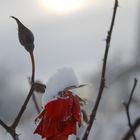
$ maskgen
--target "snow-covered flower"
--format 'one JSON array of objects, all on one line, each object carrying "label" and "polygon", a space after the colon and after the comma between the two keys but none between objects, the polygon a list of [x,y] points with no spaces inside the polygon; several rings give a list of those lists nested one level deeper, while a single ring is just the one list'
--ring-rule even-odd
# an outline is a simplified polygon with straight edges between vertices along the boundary
[{"label": "snow-covered flower", "polygon": [[65,68],[58,69],[49,79],[47,83],[47,87],[46,92],[42,97],[42,106],[44,107],[45,104],[51,100],[55,100],[53,99],[57,98],[59,92],[64,90],[67,87],[74,86],[78,86],[78,81],[73,69],[70,67],[63,67]]}]

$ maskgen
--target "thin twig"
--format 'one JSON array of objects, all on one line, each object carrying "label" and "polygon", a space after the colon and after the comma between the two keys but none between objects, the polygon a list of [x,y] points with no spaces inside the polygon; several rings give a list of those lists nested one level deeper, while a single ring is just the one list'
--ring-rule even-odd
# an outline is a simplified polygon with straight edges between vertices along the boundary
[{"label": "thin twig", "polygon": [[33,93],[33,92],[36,87],[40,87],[45,89],[47,87],[43,84],[37,83],[33,83],[35,84],[32,84],[31,88],[28,94],[26,99],[23,104],[19,112],[12,125],[11,126],[7,126],[1,119],[0,121],[0,125],[11,135],[14,140],[19,140],[19,136],[18,138],[19,135],[16,133],[16,128],[18,125],[24,112],[29,101]]},{"label": "thin twig", "polygon": [[34,92],[32,95],[32,99],[34,103],[35,108],[38,114],[39,113],[40,113],[41,110],[40,110],[36,97]]},{"label": "thin twig", "polygon": [[140,125],[140,118],[138,118],[138,120],[137,118],[133,124],[132,123],[132,130],[131,129],[128,130],[121,140],[129,140],[132,135],[132,131],[133,130],[134,133]]},{"label": "thin twig", "polygon": [[[35,79],[35,61],[33,51],[31,51],[29,52],[30,56],[32,65],[32,71],[31,84],[34,83]],[[35,94],[33,92],[32,97],[32,99],[37,112],[38,114],[40,111],[40,109],[38,104],[37,101]]]},{"label": "thin twig", "polygon": [[110,28],[107,35],[106,42],[106,46],[104,55],[104,59],[103,64],[101,77],[100,84],[100,86],[98,94],[95,105],[92,111],[90,116],[89,125],[87,127],[83,137],[82,140],[87,140],[92,126],[95,119],[97,110],[102,96],[103,91],[105,87],[105,81],[106,67],[108,54],[111,40],[112,33],[114,25],[114,23],[116,15],[118,4],[118,0],[115,0],[114,8],[111,22]]},{"label": "thin twig", "polygon": [[[33,45],[34,39],[34,37],[31,31],[27,28],[16,18],[12,16],[12,18],[14,18],[17,22],[18,26],[19,40],[20,42],[30,54],[32,67],[32,68],[31,85],[30,90],[20,110],[17,116],[11,126],[7,126],[1,119],[0,121],[0,125],[12,136],[13,140],[19,140],[19,136],[16,132],[16,128],[18,125],[24,112],[29,101],[32,95],[33,95],[33,100],[35,104],[35,106],[38,112],[39,112],[39,109],[35,95],[33,93],[35,89],[41,89],[41,90],[43,93],[46,87],[45,85],[40,83],[36,83],[34,79],[35,79],[35,61],[33,52],[34,48],[34,43]],[[29,42],[28,41],[30,40],[32,45],[29,45],[28,47]]]},{"label": "thin twig", "polygon": [[0,121],[0,125],[3,126],[7,131],[9,128],[1,119]]},{"label": "thin twig", "polygon": [[16,128],[23,114],[30,99],[30,98],[32,95],[36,86],[39,86],[45,88],[47,87],[43,84],[37,83],[36,83],[32,84],[32,85],[27,97],[26,98],[26,99],[19,112],[15,120],[14,121],[13,125],[12,123],[12,128]]},{"label": "thin twig", "polygon": [[19,140],[19,136],[18,138],[19,135],[16,133],[15,129],[10,126],[7,126],[1,119],[0,121],[0,125],[10,134],[13,139],[14,140]]},{"label": "thin twig", "polygon": [[30,98],[32,95],[34,90],[33,86],[32,86],[25,101],[20,110],[17,116],[12,125],[12,128],[16,128],[25,110]]},{"label": "thin twig", "polygon": [[32,67],[32,71],[31,82],[34,83],[35,79],[35,61],[33,51],[29,52],[31,60]]},{"label": "thin twig", "polygon": [[135,77],[134,82],[134,84],[131,92],[130,95],[129,99],[127,103],[125,101],[123,104],[125,108],[128,121],[128,124],[130,128],[132,136],[133,136],[134,140],[138,140],[137,139],[134,132],[131,121],[130,114],[130,110],[129,112],[130,108],[130,104],[132,100],[133,95],[137,84],[137,80]]}]

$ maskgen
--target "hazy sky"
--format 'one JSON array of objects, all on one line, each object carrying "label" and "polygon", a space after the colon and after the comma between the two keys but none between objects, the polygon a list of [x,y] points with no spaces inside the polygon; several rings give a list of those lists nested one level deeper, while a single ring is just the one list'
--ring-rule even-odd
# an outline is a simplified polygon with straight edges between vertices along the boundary
[{"label": "hazy sky", "polygon": [[[81,74],[86,73],[94,69],[96,70],[100,63],[102,58],[105,44],[104,40],[109,26],[113,8],[114,0],[105,0],[104,2],[101,0],[80,0],[85,4],[79,8],[69,11],[57,12],[49,9],[45,4],[44,0],[18,0],[10,1],[6,0],[4,1],[0,0],[0,11],[1,15],[0,38],[1,45],[0,46],[1,50],[0,53],[0,67],[5,67],[9,69],[13,73],[14,77],[19,74],[20,77],[22,72],[23,77],[30,75],[30,59],[27,53],[19,43],[17,37],[17,26],[14,20],[8,17],[12,15],[17,17],[34,33],[35,39],[35,48],[36,70],[37,78],[44,80],[58,68],[64,66],[73,66],[77,73]],[[124,0],[120,2],[120,6],[118,10],[113,37],[111,47],[110,55],[113,55],[124,48],[128,48],[124,51],[129,51],[134,45],[135,40],[134,36],[136,33],[137,5],[137,1],[132,1]],[[123,56],[127,54],[124,52]]]},{"label": "hazy sky", "polygon": [[[48,3],[43,0],[0,0],[0,20],[1,18],[0,27],[0,79],[1,77],[0,86],[6,90],[1,90],[0,96],[1,110],[5,110],[5,108],[9,108],[12,102],[16,102],[16,105],[12,107],[16,108],[22,99],[18,100],[22,96],[19,94],[16,98],[12,98],[16,92],[23,91],[22,95],[28,92],[27,85],[28,85],[27,78],[31,73],[30,56],[19,43],[17,36],[17,25],[15,21],[9,17],[11,15],[16,17],[34,33],[35,39],[35,51],[34,49],[36,64],[36,78],[46,82],[49,76],[57,70],[55,69],[65,66],[72,66],[80,80],[85,75],[89,75],[93,72],[99,71],[102,61],[105,45],[105,40],[108,28],[109,28],[114,2],[114,0],[80,0],[71,0],[67,0],[69,4],[65,3],[66,0],[60,0],[61,2],[56,5],[54,0],[48,0]],[[109,61],[115,59],[116,64],[111,65],[117,66],[123,64],[131,64],[134,56],[132,54],[136,49],[137,45],[136,42],[138,29],[137,25],[138,11],[138,0],[119,0],[120,6],[118,9],[109,55]],[[13,100],[6,102],[7,95]],[[6,82],[9,82],[8,87],[6,87]],[[4,112],[4,116],[8,116]],[[14,112],[11,108],[10,111]],[[9,95],[10,91],[12,94]],[[5,80],[5,83],[2,81]]]}]

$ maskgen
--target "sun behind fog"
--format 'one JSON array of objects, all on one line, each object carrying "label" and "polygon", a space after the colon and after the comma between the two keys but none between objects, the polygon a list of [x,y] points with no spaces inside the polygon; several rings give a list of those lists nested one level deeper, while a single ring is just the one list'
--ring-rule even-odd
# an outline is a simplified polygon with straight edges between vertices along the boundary
[{"label": "sun behind fog", "polygon": [[72,12],[82,9],[82,8],[84,5],[86,1],[87,0],[42,0],[43,3],[42,3],[46,8],[48,11],[54,12],[59,14],[63,14]]}]

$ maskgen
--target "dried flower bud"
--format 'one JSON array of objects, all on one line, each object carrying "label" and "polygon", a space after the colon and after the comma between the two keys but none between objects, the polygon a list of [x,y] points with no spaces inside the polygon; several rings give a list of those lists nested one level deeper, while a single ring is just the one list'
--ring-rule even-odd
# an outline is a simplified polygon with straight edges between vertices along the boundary
[{"label": "dried flower bud", "polygon": [[32,52],[34,49],[34,36],[32,32],[19,21],[19,19],[15,18],[17,17],[11,16],[11,18],[15,19],[18,25],[18,33],[19,41],[21,44],[22,45],[23,45],[25,49],[29,52]]}]

